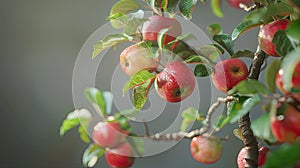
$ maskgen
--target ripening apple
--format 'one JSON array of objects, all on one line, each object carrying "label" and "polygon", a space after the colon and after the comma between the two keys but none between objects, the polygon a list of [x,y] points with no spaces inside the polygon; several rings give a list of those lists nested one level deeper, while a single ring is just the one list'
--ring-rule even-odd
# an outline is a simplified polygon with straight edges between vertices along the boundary
[{"label": "ripening apple", "polygon": [[278,109],[278,111],[282,114],[278,115],[272,115],[271,118],[271,130],[275,138],[280,142],[294,143],[295,142],[300,140],[300,111],[299,111],[293,106],[289,104],[282,104]]},{"label": "ripening apple", "polygon": [[127,75],[131,76],[141,70],[146,70],[155,71],[157,68],[159,64],[159,57],[155,57],[152,52],[150,48],[147,48],[142,42],[130,46],[123,50],[123,51],[120,56],[120,64],[122,69]]},{"label": "ripening apple", "polygon": [[[269,148],[263,146],[263,147],[260,148],[258,152],[258,166],[263,166],[266,161],[267,157],[267,153],[270,151]],[[238,168],[245,168],[246,166],[246,162],[245,158],[246,154],[246,149],[245,147],[241,149],[238,155],[237,160]]]},{"label": "ripening apple", "polygon": [[155,88],[160,97],[164,99],[169,102],[177,102],[181,101],[187,97],[193,92],[195,85],[195,78],[193,73],[191,69],[183,62],[176,61],[171,63],[164,68],[164,70],[157,75],[154,84],[155,82]]},{"label": "ripening apple", "polygon": [[[291,94],[299,103],[300,101],[300,93],[291,93],[285,89],[284,90],[283,84],[284,86],[283,79],[284,73],[283,69],[280,69],[277,74],[276,79],[276,84],[279,90],[284,94]],[[287,72],[289,73],[293,73],[292,82],[292,88],[296,89],[300,89],[300,61],[296,66],[293,72]]]},{"label": "ripening apple", "polygon": [[241,60],[236,58],[233,58],[228,60],[224,60],[218,63],[214,66],[214,71],[212,75],[212,81],[215,86],[218,90],[223,92],[225,93],[236,85],[243,80],[245,80],[248,76],[248,72],[246,64]]},{"label": "ripening apple", "polygon": [[251,0],[227,0],[228,4],[233,7],[236,8],[240,9],[240,4],[245,4],[243,5],[249,6],[253,4],[253,1]]},{"label": "ripening apple", "polygon": [[280,20],[274,21],[263,26],[260,30],[258,36],[258,42],[261,49],[267,54],[271,56],[277,57],[281,56],[276,52],[275,46],[272,41],[273,39],[274,34],[279,30],[285,30],[290,21],[287,19],[282,19]]},{"label": "ripening apple", "polygon": [[106,150],[105,157],[108,164],[111,168],[127,168],[132,166],[134,162],[135,158],[135,157],[131,156],[133,155],[133,151],[129,143],[127,142],[126,142],[115,148],[107,148]]},{"label": "ripening apple", "polygon": [[223,147],[220,139],[217,138],[213,136],[198,136],[193,138],[190,144],[190,149],[192,157],[197,161],[203,163],[207,164],[211,164],[214,163],[220,159],[222,153]]},{"label": "ripening apple", "polygon": [[166,36],[164,40],[164,44],[167,44],[172,41],[176,39],[177,36],[181,35],[182,31],[181,25],[180,24],[176,19],[172,18],[170,18],[158,15],[153,15],[155,16],[151,16],[148,18],[149,20],[145,22],[142,28],[143,38],[143,40],[157,41],[158,36],[159,32],[163,29],[170,28],[170,29],[166,34]]},{"label": "ripening apple", "polygon": [[117,122],[99,122],[94,126],[93,131],[93,139],[96,144],[102,147],[115,147],[124,142],[126,136],[119,123]]}]

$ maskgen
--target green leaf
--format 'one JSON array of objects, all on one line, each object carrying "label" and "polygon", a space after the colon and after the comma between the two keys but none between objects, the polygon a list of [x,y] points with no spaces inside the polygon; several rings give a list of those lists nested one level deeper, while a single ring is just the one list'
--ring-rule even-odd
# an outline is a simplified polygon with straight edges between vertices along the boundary
[{"label": "green leaf", "polygon": [[131,146],[131,147],[135,153],[137,155],[141,157],[143,156],[144,152],[144,144],[143,137],[138,137],[137,135],[133,134],[130,135],[132,136],[127,136],[127,138],[126,136],[127,140]]},{"label": "green leaf", "polygon": [[[134,0],[121,0],[119,1],[112,6],[114,7],[112,7],[110,12],[110,16],[112,16],[117,13],[127,14],[132,11],[138,9],[140,7],[138,2]],[[123,26],[119,21],[115,20],[111,20],[111,23],[114,28],[118,29],[123,27]]]},{"label": "green leaf", "polygon": [[210,63],[208,59],[206,57],[199,55],[192,55],[190,56],[186,59],[185,60],[186,63]]},{"label": "green leaf", "polygon": [[111,24],[115,25],[114,28],[119,27],[117,28],[121,28],[125,26],[128,20],[128,19],[127,15],[126,15],[122,13],[116,13],[112,15],[107,18],[107,20],[110,20]]},{"label": "green leaf", "polygon": [[269,66],[267,67],[265,75],[265,80],[266,86],[269,91],[273,93],[276,93],[276,89],[275,84],[276,76],[279,69],[280,69],[281,61],[277,60],[273,60]]},{"label": "green leaf", "polygon": [[299,41],[300,39],[300,35],[299,31],[300,25],[300,19],[293,21],[288,25],[287,30],[287,34],[294,39]]},{"label": "green leaf", "polygon": [[85,95],[86,97],[90,102],[96,110],[100,115],[105,116],[107,115],[106,110],[106,103],[102,92],[96,88],[89,87],[85,89]]},{"label": "green leaf", "polygon": [[181,35],[176,37],[176,39],[168,43],[167,45],[173,45],[175,43],[185,41],[185,42],[191,39],[196,39],[196,37],[191,33],[186,33],[188,34]]},{"label": "green leaf", "polygon": [[129,41],[131,40],[127,37],[121,34],[111,34],[107,36],[102,40],[98,41],[94,46],[93,54],[92,58],[94,58],[99,54],[105,49],[115,45],[121,42],[124,42]]},{"label": "green leaf", "polygon": [[233,49],[234,45],[233,41],[232,40],[230,35],[226,34],[217,34],[213,36],[213,40],[219,44],[231,55],[235,54],[234,53]]},{"label": "green leaf", "polygon": [[194,70],[194,75],[197,77],[205,77],[210,75],[211,73],[212,75],[213,69],[211,67],[207,66],[206,66],[203,64],[199,64],[198,66],[197,64]]},{"label": "green leaf", "polygon": [[234,40],[238,38],[241,34],[250,29],[258,26],[262,24],[260,21],[257,21],[255,22],[251,20],[248,20],[244,21],[237,25],[234,29],[231,36],[232,40]]},{"label": "green leaf", "polygon": [[126,109],[128,110],[124,110],[120,111],[120,115],[121,114],[127,118],[131,118],[137,115],[138,113],[139,115],[139,111],[138,111],[135,109]]},{"label": "green leaf", "polygon": [[103,93],[104,101],[105,99],[106,109],[106,113],[109,114],[111,113],[111,111],[113,103],[113,94],[112,93],[108,91],[104,91]]},{"label": "green leaf", "polygon": [[99,158],[103,156],[105,152],[105,149],[97,145],[92,143],[92,145],[91,143],[85,151],[84,151],[83,155],[82,160],[84,167],[94,167],[97,162]]},{"label": "green leaf", "polygon": [[180,0],[169,0],[168,3],[167,8],[167,12],[172,14],[175,13],[177,5],[179,1]]},{"label": "green leaf", "polygon": [[150,78],[152,79],[148,79],[144,84],[138,86],[133,89],[132,98],[133,98],[134,106],[137,110],[141,110],[145,103],[146,103],[148,92],[150,88],[153,83],[155,78]]},{"label": "green leaf", "polygon": [[63,122],[60,128],[60,135],[62,136],[68,132],[68,131],[77,126],[82,125],[83,125],[87,127],[90,121],[92,116],[91,115],[89,111],[85,109],[80,109],[82,110],[76,110],[72,112],[69,113]]},{"label": "green leaf", "polygon": [[279,55],[284,57],[286,54],[294,49],[293,43],[292,42],[287,35],[287,34],[285,30],[280,30],[278,31],[274,34],[274,36],[272,42],[274,43],[276,51]]},{"label": "green leaf", "polygon": [[171,26],[170,28],[165,28],[161,30],[160,31],[157,38],[158,46],[160,50],[161,48],[161,50],[165,48],[164,44],[167,33],[171,28],[172,30]]},{"label": "green leaf", "polygon": [[287,54],[283,60],[281,67],[285,73],[283,76],[283,88],[288,91],[290,91],[291,90],[293,86],[292,81],[293,73],[295,70],[297,63],[299,63],[300,61],[300,47],[297,47],[296,49]]},{"label": "green leaf", "polygon": [[179,9],[181,13],[185,19],[191,19],[192,17],[192,13],[194,9],[194,7],[196,4],[198,0],[180,0],[179,5]]},{"label": "green leaf", "polygon": [[249,50],[245,50],[241,51],[238,51],[231,56],[231,58],[238,58],[243,57],[254,58],[254,52],[253,52]]},{"label": "green leaf", "polygon": [[198,119],[199,115],[198,109],[197,111],[195,108],[191,107],[186,109],[181,113],[181,117],[183,118],[180,129],[181,131],[185,131],[189,125],[193,123],[194,121]]},{"label": "green leaf", "polygon": [[222,32],[222,28],[220,24],[216,23],[209,25],[207,29],[209,33],[212,37],[217,34],[221,34]]},{"label": "green leaf", "polygon": [[238,102],[229,102],[227,105],[228,115],[230,119],[230,123],[234,123],[238,121],[238,119],[248,113],[256,104],[260,102],[260,98],[258,94],[256,94],[252,97],[240,97]]},{"label": "green leaf", "polygon": [[230,117],[229,116],[221,115],[217,118],[217,119],[213,126],[214,126],[214,128],[219,130],[220,129],[224,127],[224,126],[230,122]]},{"label": "green leaf", "polygon": [[200,54],[209,59],[212,61],[216,61],[219,56],[223,54],[224,54],[224,50],[220,50],[221,48],[216,47],[218,46],[212,45],[206,45],[202,46],[199,50]]},{"label": "green leaf", "polygon": [[218,17],[223,17],[223,14],[221,9],[220,0],[211,0],[211,8],[214,14]]},{"label": "green leaf", "polygon": [[295,164],[300,162],[300,144],[298,143],[296,143],[292,145],[284,144],[282,145],[277,149],[270,151],[267,156],[268,157],[266,162],[263,167],[266,168],[291,168],[295,166]]},{"label": "green leaf", "polygon": [[128,20],[126,23],[125,30],[124,28],[124,33],[129,36],[135,36],[138,28],[145,22],[149,19],[141,18],[133,17],[129,19]]},{"label": "green leaf", "polygon": [[230,90],[229,90],[227,94],[231,95],[235,93],[237,93],[239,95],[250,96],[254,94],[260,93],[267,94],[267,90],[265,86],[263,84],[256,80],[244,80],[240,82]]},{"label": "green leaf", "polygon": [[126,83],[123,89],[123,94],[124,94],[130,89],[137,86],[141,85],[145,83],[150,79],[154,78],[155,76],[155,75],[146,70],[144,70],[137,72],[137,73],[132,76],[131,76],[130,80]]},{"label": "green leaf", "polygon": [[265,113],[265,114],[261,116],[257,119],[256,119],[251,123],[251,127],[255,136],[265,140],[269,142],[269,143],[273,143],[277,141],[276,140],[273,135],[270,126],[270,113]]},{"label": "green leaf", "polygon": [[78,132],[82,141],[86,143],[90,143],[90,138],[86,130],[87,129],[82,126],[79,126],[78,128]]},{"label": "green leaf", "polygon": [[239,128],[240,129],[235,129],[233,130],[233,134],[239,139],[243,141],[244,138],[242,134],[242,130]]}]

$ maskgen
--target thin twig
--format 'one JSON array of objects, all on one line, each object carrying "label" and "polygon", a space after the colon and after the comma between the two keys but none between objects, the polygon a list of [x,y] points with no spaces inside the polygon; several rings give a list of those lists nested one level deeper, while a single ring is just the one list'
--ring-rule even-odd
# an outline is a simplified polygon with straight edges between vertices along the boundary
[{"label": "thin twig", "polygon": [[221,104],[222,103],[226,103],[234,101],[238,101],[237,98],[230,96],[227,97],[223,98],[222,97],[218,98],[216,102],[210,106],[205,119],[205,123],[203,127],[199,129],[194,130],[190,132],[185,132],[183,131],[171,133],[165,133],[167,134],[161,133],[157,133],[153,135],[144,137],[147,138],[154,140],[161,141],[173,141],[173,140],[177,141],[183,138],[190,139],[191,139],[194,137],[202,135],[206,133],[207,133],[211,126],[210,120],[211,122],[211,117],[213,113]]}]

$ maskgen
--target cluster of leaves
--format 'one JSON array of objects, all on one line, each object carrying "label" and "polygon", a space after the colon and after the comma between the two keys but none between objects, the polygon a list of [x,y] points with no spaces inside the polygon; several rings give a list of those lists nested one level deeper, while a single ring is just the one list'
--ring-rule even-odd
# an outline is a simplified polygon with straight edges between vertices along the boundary
[{"label": "cluster of leaves", "polygon": [[[69,113],[63,122],[60,128],[60,135],[63,136],[73,128],[78,127],[78,132],[82,141],[88,144],[88,146],[85,150],[83,154],[82,160],[84,167],[92,167],[96,164],[97,160],[105,154],[105,148],[98,145],[92,141],[88,132],[89,128],[93,127],[92,122],[93,121],[92,114],[88,110],[83,108],[84,109],[77,109]],[[105,91],[103,92],[95,88],[90,87],[85,90],[86,97],[93,106],[100,117],[99,121],[100,120],[110,122],[109,116],[112,116],[111,112],[113,101],[113,97],[111,92]],[[133,115],[138,111],[131,109],[120,112],[115,112],[113,115],[113,121],[117,121],[120,125],[124,131],[128,131],[129,133],[127,140],[135,151],[134,152],[140,157],[143,153],[143,143],[142,139],[138,137],[132,132],[132,128],[129,124],[129,117]]]}]

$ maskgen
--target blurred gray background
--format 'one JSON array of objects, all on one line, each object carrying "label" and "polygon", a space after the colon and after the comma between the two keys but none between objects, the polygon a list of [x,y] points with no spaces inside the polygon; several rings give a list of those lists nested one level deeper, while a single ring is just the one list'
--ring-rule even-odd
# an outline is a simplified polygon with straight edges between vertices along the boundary
[{"label": "blurred gray background", "polygon": [[[13,167],[20,168],[26,167],[53,168],[82,167],[81,160],[82,153],[86,146],[79,138],[75,129],[63,137],[59,137],[59,127],[68,112],[72,111],[74,107],[72,99],[72,76],[74,64],[78,53],[84,43],[95,30],[105,23],[111,7],[117,0],[106,1],[102,0],[90,0],[86,1],[80,0],[28,0],[24,1],[18,0],[1,0],[0,9],[0,52],[1,56],[0,65],[0,109],[1,115],[0,130],[1,134],[0,143],[0,168],[7,168]],[[242,142],[232,135],[232,129],[238,125],[229,125],[217,135],[221,137],[229,134],[231,137],[229,141],[223,141],[224,149],[222,158],[217,163],[210,165],[200,164],[193,160],[189,151],[189,141],[185,140],[166,152],[150,157],[137,159],[133,167],[139,168],[168,167],[181,168],[212,167],[221,168],[236,167],[236,156],[242,146]],[[212,14],[209,4],[204,5],[198,4],[195,9],[192,21],[203,30],[206,30],[207,25],[218,22],[222,24],[224,32],[231,33],[235,25],[240,22],[245,12],[231,8],[223,1],[222,8],[225,15],[223,19],[219,19]],[[255,50],[257,43],[257,28],[242,36],[237,40],[236,49],[246,49]],[[110,83],[101,85],[101,78],[98,83],[104,90],[110,90]],[[108,167],[103,157],[96,167]],[[113,57],[112,61],[118,61],[119,57]]]}]

